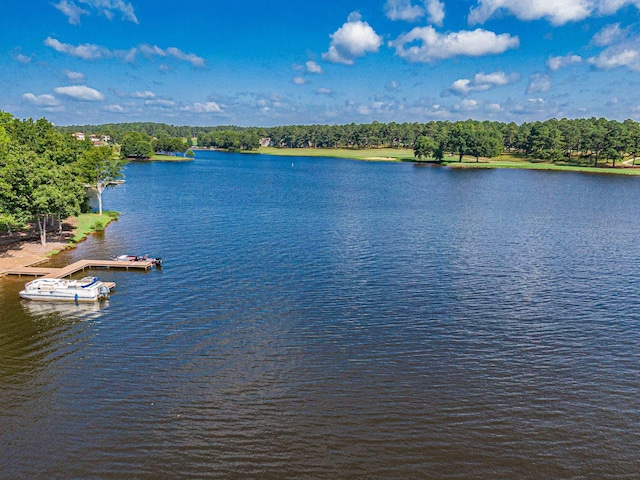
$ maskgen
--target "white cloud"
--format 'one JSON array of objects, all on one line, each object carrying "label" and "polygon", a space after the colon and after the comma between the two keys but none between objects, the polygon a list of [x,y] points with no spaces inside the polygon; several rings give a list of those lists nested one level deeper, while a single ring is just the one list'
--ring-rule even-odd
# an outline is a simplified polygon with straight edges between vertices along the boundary
[{"label": "white cloud", "polygon": [[45,94],[39,95],[35,95],[32,93],[26,93],[21,97],[36,106],[41,107],[57,107],[60,103],[53,95]]},{"label": "white cloud", "polygon": [[473,31],[463,31],[444,34],[440,34],[431,26],[425,27],[416,27],[408,33],[400,36],[394,41],[390,42],[389,46],[396,49],[396,54],[410,62],[431,62],[461,56],[467,56],[476,57],[502,53],[509,49],[519,47],[519,38],[506,34],[499,34],[481,29],[477,29]]},{"label": "white cloud", "polygon": [[437,0],[426,0],[425,5],[427,10],[429,21],[434,24],[440,26],[442,25],[445,15],[444,7],[444,3]]},{"label": "white cloud", "polygon": [[127,111],[124,107],[118,104],[112,104],[106,106],[102,108],[102,110],[113,113],[126,113]]},{"label": "white cloud", "polygon": [[559,69],[573,65],[582,63],[583,59],[581,56],[569,54],[568,55],[551,57],[547,60],[547,65],[550,70],[555,71],[559,70]]},{"label": "white cloud", "polygon": [[110,57],[112,53],[104,47],[92,44],[86,44],[75,46],[69,44],[65,44],[49,36],[44,42],[45,45],[50,47],[60,53],[63,53],[86,60],[93,60]]},{"label": "white cloud", "polygon": [[471,80],[467,79],[458,79],[452,83],[448,90],[454,93],[462,95],[466,95],[472,92]]},{"label": "white cloud", "polygon": [[145,99],[153,99],[156,97],[155,93],[154,93],[150,91],[137,91],[130,94],[129,95],[130,98]]},{"label": "white cloud", "polygon": [[627,5],[633,5],[640,9],[640,0],[601,0],[597,2],[597,7],[600,14],[604,15],[608,15],[615,14],[619,10]]},{"label": "white cloud", "polygon": [[283,96],[275,93],[269,94],[253,94],[251,95],[253,107],[265,112],[277,109],[280,110],[288,110],[289,108]]},{"label": "white cloud", "polygon": [[205,59],[192,53],[186,53],[179,49],[171,46],[164,50],[156,45],[141,44],[137,47],[133,47],[127,50],[116,50],[112,51],[102,46],[93,44],[73,45],[63,43],[49,36],[44,42],[45,45],[50,47],[59,52],[86,60],[96,60],[110,58],[118,58],[126,62],[131,63],[135,61],[137,55],[141,54],[148,58],[159,57],[165,58],[172,57],[189,63],[195,67],[201,67],[205,65]]},{"label": "white cloud", "polygon": [[75,3],[65,0],[61,0],[59,3],[54,5],[54,7],[67,16],[70,24],[75,25],[80,24],[81,15],[88,15],[90,12],[77,6]]},{"label": "white cloud", "polygon": [[312,60],[306,62],[306,72],[316,74],[320,74],[324,73],[323,69],[322,68],[319,64],[314,61],[310,61]]},{"label": "white cloud", "polygon": [[[111,21],[116,13],[120,13],[123,19],[138,24],[138,20],[136,16],[132,5],[121,0],[77,0],[82,4],[94,10],[103,15]],[[81,15],[90,15],[92,11],[82,8],[72,1],[63,0],[53,6],[67,16],[70,24],[75,25],[80,25]]]},{"label": "white cloud", "polygon": [[469,24],[483,23],[493,16],[498,10],[504,10],[514,15],[521,20],[532,20],[546,18],[554,25],[561,25],[568,22],[582,20],[588,17],[591,12],[593,5],[591,0],[565,0],[561,1],[555,0],[479,0],[477,7],[471,9],[469,17]]},{"label": "white cloud", "polygon": [[604,28],[593,37],[592,43],[598,46],[606,47],[599,55],[592,57],[587,60],[594,68],[605,70],[616,69],[614,68],[625,67],[634,72],[640,72],[640,36],[632,36],[628,29],[621,29],[619,24],[613,24]]},{"label": "white cloud", "polygon": [[479,109],[480,105],[478,101],[473,99],[464,99],[458,104],[454,105],[454,110],[459,111],[471,111]]},{"label": "white cloud", "polygon": [[122,19],[138,24],[139,23],[134,11],[132,4],[124,2],[123,0],[78,0],[83,4],[95,9],[110,20],[114,17],[114,12],[118,12],[122,15]]},{"label": "white cloud", "polygon": [[316,91],[317,94],[330,96],[334,95],[334,93],[331,89],[325,88],[318,88]]},{"label": "white cloud", "polygon": [[485,91],[497,87],[507,85],[519,80],[519,75],[515,73],[510,75],[508,75],[501,71],[497,71],[489,74],[479,73],[475,75],[473,79],[459,79],[452,83],[448,90],[452,93],[465,96],[473,92]]},{"label": "white cloud", "polygon": [[191,106],[186,106],[181,110],[196,113],[219,113],[223,111],[219,104],[215,102],[212,101],[204,103],[195,103]]},{"label": "white cloud", "polygon": [[474,76],[474,84],[482,86],[487,85],[490,87],[507,85],[519,79],[519,74],[515,73],[510,75],[508,75],[501,71],[497,71],[489,74],[479,73]]},{"label": "white cloud", "polygon": [[32,61],[32,57],[21,54],[18,54],[14,56],[15,60],[24,65],[28,65]]},{"label": "white cloud", "polygon": [[543,93],[548,91],[551,87],[552,83],[550,75],[545,74],[536,74],[531,74],[528,87],[526,91],[527,94],[539,93]]},{"label": "white cloud", "polygon": [[146,56],[150,57],[157,56],[166,57],[167,53],[162,49],[156,45],[152,46],[147,44],[142,44],[138,46],[137,51]]},{"label": "white cloud", "polygon": [[149,99],[144,102],[145,106],[157,107],[164,108],[171,108],[175,106],[176,106],[176,102],[171,100],[151,98],[152,99]]},{"label": "white cloud", "polygon": [[55,93],[66,96],[74,100],[85,101],[101,101],[105,100],[105,96],[100,92],[92,88],[85,86],[78,85],[74,86],[59,87],[54,88]]},{"label": "white cloud", "polygon": [[611,45],[621,40],[627,36],[627,31],[620,28],[620,23],[616,23],[605,27],[601,30],[593,37],[592,42],[594,45],[602,47]]},{"label": "white cloud", "polygon": [[505,11],[515,16],[521,20],[535,20],[545,18],[555,25],[562,25],[566,23],[583,20],[594,14],[611,15],[627,5],[634,5],[640,9],[640,0],[515,0],[478,0],[478,5],[471,9],[468,20],[470,24],[484,23],[498,12]]},{"label": "white cloud", "polygon": [[167,50],[167,54],[181,60],[185,61],[189,63],[195,67],[199,67],[204,66],[205,62],[204,59],[192,53],[187,53],[189,54],[183,52],[179,49],[174,47],[168,47]]},{"label": "white cloud", "polygon": [[138,52],[138,48],[134,47],[133,47],[128,50],[116,51],[114,52],[114,56],[115,56],[123,60],[124,62],[129,63],[134,63],[136,59],[136,56]]},{"label": "white cloud", "polygon": [[444,18],[444,3],[439,0],[424,0],[421,5],[414,5],[411,0],[387,0],[384,6],[384,10],[387,17],[394,21],[401,20],[403,21],[414,22],[423,17],[428,16],[429,22],[441,26]]},{"label": "white cloud", "polygon": [[141,44],[135,49],[128,50],[128,58],[135,59],[135,54],[140,53],[149,58],[156,56],[165,58],[168,57],[172,57],[191,63],[193,66],[198,67],[204,66],[205,60],[197,55],[190,53],[188,54],[179,49],[174,47],[170,47],[166,49],[162,49],[156,45]]},{"label": "white cloud", "polygon": [[627,67],[634,71],[640,71],[640,51],[637,49],[626,48],[624,49],[608,49],[600,53],[597,57],[593,57],[588,60],[590,64],[599,69],[609,70],[620,67]]},{"label": "white cloud", "polygon": [[546,101],[542,98],[538,97],[539,98],[530,98],[525,101],[527,102],[520,102],[510,103],[506,109],[510,114],[538,119],[541,117],[552,117],[558,113],[558,108],[555,103]]},{"label": "white cloud", "polygon": [[399,83],[393,79],[385,84],[385,88],[386,90],[391,92],[393,91],[397,91],[399,88]]},{"label": "white cloud", "polygon": [[296,85],[303,85],[307,83],[307,80],[303,77],[297,76],[292,79],[292,83]]},{"label": "white cloud", "polygon": [[387,0],[384,6],[385,15],[391,20],[395,21],[398,20],[413,22],[425,16],[425,9],[419,5],[413,5],[410,0]]},{"label": "white cloud", "polygon": [[83,83],[85,79],[85,77],[83,73],[77,72],[66,70],[64,73],[68,80],[75,83]]},{"label": "white cloud", "polygon": [[486,104],[485,109],[489,112],[495,113],[497,112],[501,112],[504,110],[502,106],[498,103],[497,103]]},{"label": "white cloud", "polygon": [[382,37],[378,36],[374,30],[367,22],[363,22],[359,13],[354,12],[349,15],[348,21],[334,33],[330,36],[332,40],[328,51],[322,55],[322,59],[335,63],[340,63],[348,65],[352,65],[357,57],[361,57],[370,52],[377,52],[383,41]]}]

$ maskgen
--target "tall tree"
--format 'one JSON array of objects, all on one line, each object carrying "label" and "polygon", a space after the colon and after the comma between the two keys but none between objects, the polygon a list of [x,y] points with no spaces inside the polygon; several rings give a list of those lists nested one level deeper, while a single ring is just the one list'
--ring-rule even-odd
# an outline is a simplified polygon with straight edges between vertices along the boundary
[{"label": "tall tree", "polygon": [[635,166],[636,159],[640,151],[640,124],[629,119],[624,121],[628,134],[628,152],[632,157],[632,165]]},{"label": "tall tree", "polygon": [[121,155],[125,158],[134,158],[143,159],[150,158],[154,154],[150,139],[147,133],[131,132],[125,135],[121,145]]},{"label": "tall tree", "polygon": [[4,186],[0,192],[2,196],[0,203],[9,207],[8,211],[15,219],[23,219],[29,216],[34,219],[38,227],[41,244],[46,246],[46,218],[50,215],[55,215],[61,212],[66,216],[79,213],[80,202],[83,195],[83,189],[77,177],[73,175],[69,166],[59,165],[42,155],[38,155],[31,151],[24,150],[15,154],[8,155],[3,169]]},{"label": "tall tree", "polygon": [[508,124],[503,124],[501,129],[503,138],[504,149],[510,152],[515,145],[518,132],[518,127],[515,122],[511,122]]},{"label": "tall tree", "polygon": [[600,156],[602,152],[606,147],[607,125],[607,120],[603,118],[592,118],[587,121],[586,144],[587,148],[594,157],[594,167],[597,167]]},{"label": "tall tree", "polygon": [[78,163],[78,170],[85,183],[85,186],[95,190],[98,202],[99,214],[102,215],[103,211],[102,194],[106,188],[112,187],[120,183],[124,176],[122,171],[126,163],[123,159],[114,158],[113,151],[110,147],[94,147],[85,153]]},{"label": "tall tree", "polygon": [[501,153],[503,146],[500,132],[499,132],[491,127],[481,124],[470,125],[467,141],[467,153],[474,156],[477,162],[479,161],[479,157],[484,157],[489,158],[497,156]]},{"label": "tall tree", "polygon": [[436,143],[431,139],[425,136],[420,136],[416,141],[414,148],[414,156],[419,159],[426,158],[432,156],[437,147]]},{"label": "tall tree", "polygon": [[467,152],[470,133],[469,123],[465,122],[456,122],[452,127],[447,138],[447,145],[452,154],[456,154],[459,158],[459,162],[462,162],[462,158]]},{"label": "tall tree", "polygon": [[615,167],[616,161],[622,160],[630,145],[630,133],[626,124],[613,120],[607,124],[607,133],[605,139],[605,145],[603,151],[606,158],[611,159],[613,163],[612,166]]}]

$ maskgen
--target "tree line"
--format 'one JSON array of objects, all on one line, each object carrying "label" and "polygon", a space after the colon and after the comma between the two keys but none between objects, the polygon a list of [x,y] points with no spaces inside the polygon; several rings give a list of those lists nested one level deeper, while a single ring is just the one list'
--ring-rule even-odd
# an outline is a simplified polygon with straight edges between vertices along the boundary
[{"label": "tree line", "polygon": [[23,227],[31,221],[37,225],[41,243],[46,245],[47,225],[53,224],[61,232],[63,219],[90,210],[87,193],[91,189],[97,192],[100,213],[102,213],[101,195],[104,189],[115,184],[122,176],[124,161],[114,156],[113,148],[107,146],[95,147],[87,140],[82,141],[60,131],[45,119],[33,120],[20,120],[5,112],[0,111],[0,224],[10,232]]},{"label": "tree line", "polygon": [[[358,149],[383,147],[413,149],[417,158],[443,159],[447,154],[460,160],[465,156],[478,157],[491,157],[505,152],[533,160],[597,165],[602,162],[615,164],[627,156],[633,159],[637,156],[640,143],[640,124],[632,120],[619,121],[593,117],[582,119],[553,119],[519,124],[488,121],[432,121],[424,123],[380,123],[333,125],[297,125],[266,127],[244,127],[232,126],[198,127],[176,126],[149,122],[63,127],[60,131],[90,133],[108,135],[118,144],[134,132],[142,134],[148,143],[165,138],[183,138],[188,143],[196,137],[198,146],[240,150],[252,150],[258,148],[260,139],[268,138],[273,146],[279,148],[343,148]],[[155,149],[153,143],[149,151]]]},{"label": "tree line", "polygon": [[338,125],[287,126],[262,129],[263,135],[268,136],[275,147],[300,148],[316,147],[325,148],[361,148],[393,147],[413,149],[416,157],[442,160],[447,153],[461,161],[464,156],[478,157],[493,157],[503,153],[516,154],[531,160],[597,165],[601,162],[612,162],[613,166],[627,155],[634,160],[640,147],[640,123],[629,119],[622,122],[600,118],[582,119],[553,119],[522,124],[471,120],[453,122],[445,121],[433,121],[425,123],[381,123]]},{"label": "tree line", "polygon": [[146,139],[150,141],[154,138],[158,139],[162,137],[177,138],[187,139],[197,137],[204,133],[220,131],[241,131],[246,130],[242,127],[232,126],[212,126],[208,127],[190,126],[177,126],[154,122],[130,122],[126,123],[112,123],[96,125],[80,125],[60,126],[56,128],[60,131],[71,134],[78,132],[82,132],[86,135],[108,135],[113,143],[120,144],[123,142],[126,135],[133,132],[144,134]]},{"label": "tree line", "polygon": [[226,149],[231,151],[254,150],[260,146],[260,137],[257,131],[250,129],[242,130],[220,130],[200,133],[197,138],[198,146],[202,147]]}]

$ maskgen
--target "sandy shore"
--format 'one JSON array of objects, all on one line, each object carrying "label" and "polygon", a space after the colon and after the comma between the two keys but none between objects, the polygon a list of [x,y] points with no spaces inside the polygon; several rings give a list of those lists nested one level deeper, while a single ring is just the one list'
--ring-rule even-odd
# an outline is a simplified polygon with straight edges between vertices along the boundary
[{"label": "sandy shore", "polygon": [[10,235],[5,233],[0,233],[0,276],[6,271],[14,268],[27,266],[46,261],[49,257],[48,254],[65,249],[70,245],[70,241],[74,235],[74,229],[76,225],[75,219],[69,218],[63,224],[63,230],[62,234],[49,233],[47,236],[47,243],[44,247],[40,244],[38,234],[35,228],[31,228],[25,232],[14,233]]}]

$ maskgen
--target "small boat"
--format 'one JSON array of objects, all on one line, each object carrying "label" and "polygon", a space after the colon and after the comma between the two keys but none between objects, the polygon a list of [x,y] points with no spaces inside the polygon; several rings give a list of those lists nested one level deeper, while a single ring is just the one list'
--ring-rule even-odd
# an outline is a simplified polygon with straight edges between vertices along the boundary
[{"label": "small boat", "polygon": [[162,260],[160,257],[156,258],[152,258],[145,254],[144,256],[130,255],[114,255],[110,258],[115,261],[132,262],[150,262],[154,265],[158,266],[158,267],[162,265]]},{"label": "small boat", "polygon": [[79,280],[45,278],[40,278],[27,283],[24,289],[18,293],[23,298],[31,300],[54,301],[94,302],[100,299],[108,297],[111,290],[109,286],[103,282],[99,281],[97,277],[85,277]]}]

